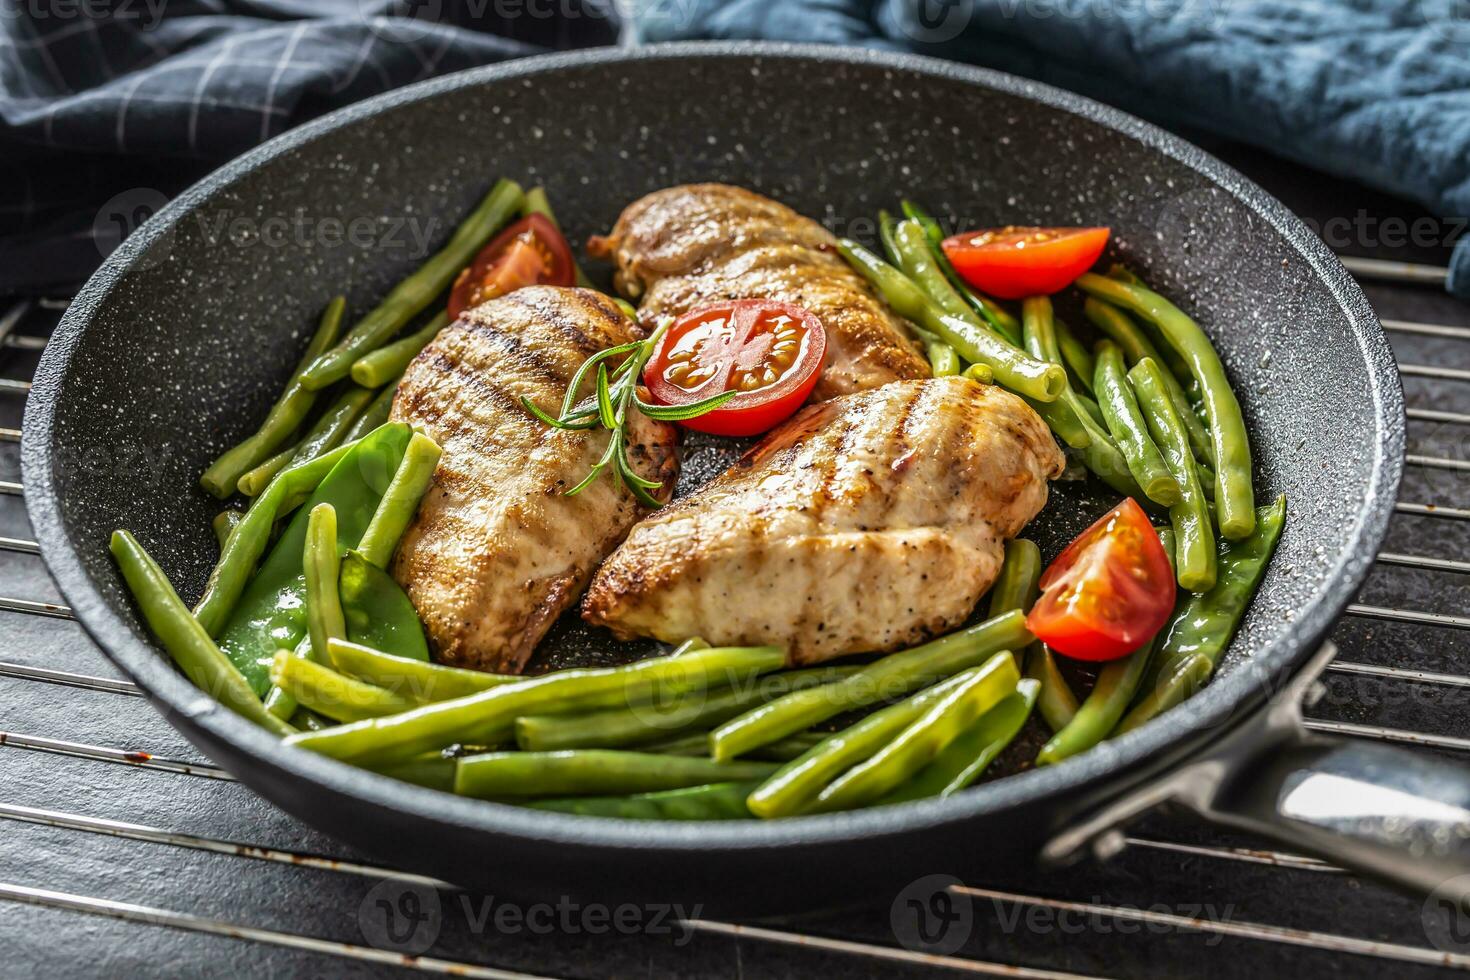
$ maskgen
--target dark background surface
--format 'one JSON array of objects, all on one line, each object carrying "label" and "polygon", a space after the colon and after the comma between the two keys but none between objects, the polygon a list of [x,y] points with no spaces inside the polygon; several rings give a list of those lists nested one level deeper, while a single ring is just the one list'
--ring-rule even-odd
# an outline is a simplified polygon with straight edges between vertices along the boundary
[{"label": "dark background surface", "polygon": [[[0,728],[11,737],[0,748],[0,976],[378,975],[403,969],[395,954],[375,951],[380,898],[408,910],[409,893],[442,908],[417,935],[436,939],[424,955],[496,969],[557,976],[903,976],[943,969],[1006,973],[1013,967],[1101,976],[1425,976],[1470,962],[1438,953],[1422,903],[1313,862],[1251,849],[1261,844],[1208,831],[1175,814],[1154,815],[1129,831],[1134,845],[1108,864],[980,878],[974,856],[1008,842],[976,839],[974,854],[956,853],[947,867],[913,869],[914,878],[950,874],[971,890],[950,893],[954,908],[968,907],[973,921],[952,927],[963,942],[948,958],[928,959],[904,951],[890,916],[898,895],[866,896],[870,909],[737,927],[703,920],[671,934],[592,932],[597,923],[551,929],[477,927],[476,918],[494,898],[409,882],[295,822],[231,781],[169,770],[160,760],[205,761],[140,698],[114,688],[118,675],[74,622],[0,609]],[[1348,616],[1335,632],[1342,654],[1310,714],[1318,725],[1368,725],[1365,737],[1430,738],[1430,750],[1469,762],[1470,680],[1463,680],[1464,632]],[[1207,146],[1281,197],[1344,254],[1444,264],[1447,247],[1399,244],[1397,226],[1425,216],[1411,206],[1234,146]],[[1379,564],[1359,598],[1365,605],[1456,615],[1470,600],[1464,569],[1405,569]],[[1384,552],[1452,560],[1470,557],[1470,522],[1400,515],[1392,525]],[[1470,308],[1433,289],[1364,283],[1383,318],[1470,326]],[[0,598],[60,602],[38,558],[0,541]],[[1391,332],[1401,364],[1470,369],[1470,340]],[[1410,466],[1401,500],[1470,507],[1470,474]],[[1410,421],[1410,453],[1470,460],[1464,424]],[[1410,407],[1470,413],[1470,383],[1409,376],[1404,381]],[[39,357],[29,341],[13,340],[0,350],[0,379],[25,380]],[[30,539],[20,496],[0,493],[0,537]],[[20,338],[43,335],[59,313],[38,303],[16,325]],[[24,395],[0,383],[0,427],[18,429]],[[78,897],[148,907],[109,914],[57,907]],[[0,481],[20,481],[17,446],[0,442]],[[106,750],[142,750],[156,757],[144,764],[104,758]],[[37,737],[72,744],[63,752],[34,748]],[[1158,918],[1202,916],[1205,930]],[[1150,909],[1148,922],[1118,915],[1118,909]],[[22,807],[53,811],[50,827]],[[365,867],[334,867],[323,858],[365,862]],[[41,898],[5,886],[69,894]],[[227,934],[240,927],[266,931],[241,938]],[[276,850],[235,852],[229,842]],[[146,826],[165,835],[118,827],[115,822]],[[1341,664],[1390,669],[1374,675]]]}]

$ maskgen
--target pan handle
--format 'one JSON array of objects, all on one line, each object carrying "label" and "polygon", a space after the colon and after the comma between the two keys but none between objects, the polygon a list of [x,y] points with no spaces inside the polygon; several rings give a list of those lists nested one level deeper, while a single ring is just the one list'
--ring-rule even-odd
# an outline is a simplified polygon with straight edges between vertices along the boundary
[{"label": "pan handle", "polygon": [[1329,642],[1271,703],[1190,761],[1114,801],[1053,838],[1042,850],[1043,861],[1064,863],[1090,850],[1104,859],[1123,847],[1122,824],[1162,803],[1176,802],[1214,824],[1253,833],[1432,898],[1448,909],[1470,909],[1470,768],[1376,743],[1316,735],[1303,728],[1301,704],[1337,651]]}]

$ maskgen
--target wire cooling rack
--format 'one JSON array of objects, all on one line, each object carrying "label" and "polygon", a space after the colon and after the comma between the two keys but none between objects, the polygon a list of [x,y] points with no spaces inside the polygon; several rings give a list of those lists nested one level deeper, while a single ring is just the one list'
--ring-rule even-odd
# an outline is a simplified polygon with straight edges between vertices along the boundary
[{"label": "wire cooling rack", "polygon": [[[906,948],[901,897],[881,896],[871,910],[756,924],[712,920],[697,909],[639,909],[617,922],[597,908],[524,909],[426,877],[382,866],[297,823],[251,794],[174,732],[81,632],[44,571],[25,516],[18,461],[20,416],[37,358],[67,300],[53,297],[0,304],[0,935],[7,938],[0,974],[90,976],[257,974],[379,975],[407,970],[481,977],[646,975],[899,976],[943,970],[1025,978],[1198,975],[1253,977],[1304,974],[1423,976],[1470,969],[1470,955],[1443,940],[1422,904],[1309,857],[1275,851],[1163,812],[1129,829],[1126,851],[1105,864],[987,875],[976,856],[1007,842],[977,839],[974,855],[956,854],[951,868],[914,868],[916,888],[941,873],[948,932],[942,954]],[[1470,762],[1470,670],[1465,663],[1470,603],[1470,308],[1443,295],[1444,268],[1368,244],[1346,262],[1368,290],[1398,354],[1409,402],[1410,448],[1401,500],[1376,570],[1334,634],[1341,654],[1329,667],[1307,723],[1316,730],[1404,745]],[[1337,203],[1372,197],[1362,190],[1311,175],[1313,185]],[[1302,174],[1275,163],[1251,171],[1262,179]],[[1407,205],[1374,200],[1378,212],[1402,213]],[[1340,206],[1294,203],[1319,217]]]}]

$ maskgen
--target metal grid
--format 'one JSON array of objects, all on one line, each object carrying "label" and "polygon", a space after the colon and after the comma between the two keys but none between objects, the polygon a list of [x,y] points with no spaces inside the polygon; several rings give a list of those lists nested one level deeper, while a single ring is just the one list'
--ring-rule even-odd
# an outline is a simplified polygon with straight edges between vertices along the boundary
[{"label": "metal grid", "polygon": [[[365,944],[351,917],[373,885],[387,880],[468,898],[446,883],[373,863],[296,824],[251,796],[169,729],[78,630],[45,575],[24,519],[18,473],[19,416],[30,372],[65,299],[16,302],[0,318],[0,576],[0,873],[0,901],[29,909],[47,928],[19,956],[41,966],[65,963],[71,974],[116,972],[95,958],[99,948],[139,935],[98,929],[98,921],[147,926],[149,947],[171,933],[182,957],[160,972],[192,973],[183,963],[216,966],[233,958],[245,969],[376,973],[403,969],[480,976],[729,973],[891,975],[942,968],[986,975],[1056,977],[1191,972],[1201,949],[1228,942],[1232,954],[1213,973],[1240,976],[1299,963],[1334,972],[1470,970],[1470,956],[1442,952],[1427,942],[1416,904],[1313,858],[1252,848],[1249,842],[1165,819],[1147,820],[1126,839],[1130,849],[1107,865],[1066,872],[1035,872],[996,882],[968,876],[950,891],[975,903],[982,926],[955,955],[937,956],[900,948],[882,910],[778,926],[739,924],[686,916],[687,945],[644,936],[493,936],[458,923],[424,956],[407,957]],[[1318,712],[1308,724],[1318,730],[1457,753],[1470,752],[1468,700],[1470,676],[1417,666],[1409,655],[1373,662],[1353,656],[1383,647],[1372,626],[1457,631],[1470,628],[1470,618],[1387,600],[1352,604],[1338,643],[1349,654],[1330,665],[1328,679],[1440,692],[1430,707],[1455,709],[1438,726],[1397,724],[1404,711],[1360,709]],[[1385,318],[1410,389],[1410,424],[1439,427],[1425,439],[1411,438],[1410,473],[1397,512],[1415,527],[1389,541],[1452,540],[1470,519],[1470,493],[1442,502],[1414,472],[1465,473],[1470,461],[1452,453],[1470,414],[1452,408],[1470,370],[1414,360],[1416,343],[1462,345],[1470,341],[1470,326]],[[1390,581],[1389,596],[1453,591],[1470,561],[1385,549],[1378,562],[1415,582]],[[1443,269],[1350,258],[1349,267],[1366,282],[1443,283]],[[1212,893],[1243,900],[1229,915],[1201,915],[1198,904]],[[1465,360],[1466,347],[1423,349],[1426,357]],[[1069,915],[1092,924],[1080,938],[1059,925]],[[253,900],[259,867],[271,869],[264,897]],[[86,868],[104,850],[111,874]],[[1397,650],[1419,646],[1400,631]],[[57,936],[84,937],[74,949]]]}]

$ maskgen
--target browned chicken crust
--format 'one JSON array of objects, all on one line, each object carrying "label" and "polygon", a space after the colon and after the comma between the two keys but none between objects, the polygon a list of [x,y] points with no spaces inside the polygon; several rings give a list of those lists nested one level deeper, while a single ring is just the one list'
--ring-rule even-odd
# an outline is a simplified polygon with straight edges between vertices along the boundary
[{"label": "browned chicken crust", "polygon": [[954,377],[891,384],[809,407],[776,430],[732,468],[693,494],[658,511],[637,526],[597,573],[581,606],[585,620],[611,628],[618,637],[650,636],[672,643],[697,635],[714,644],[775,644],[787,647],[794,663],[810,663],[857,652],[894,650],[953,629],[963,623],[998,574],[1005,540],[1015,536],[1045,505],[1048,480],[1060,476],[1065,460],[1043,421],[1022,400],[1002,389]]},{"label": "browned chicken crust", "polygon": [[616,287],[630,298],[639,299],[642,315],[678,315],[717,301],[754,298],[778,300],[806,307],[822,321],[829,342],[826,366],[811,398],[817,401],[899,380],[929,377],[928,363],[909,339],[903,324],[835,252],[836,238],[818,223],[777,202],[741,188],[717,183],[676,186],[649,194],[627,206],[609,237],[592,239],[588,249],[616,261]]},{"label": "browned chicken crust", "polygon": [[[577,600],[598,562],[622,540],[644,510],[619,480],[605,476],[574,497],[562,492],[579,482],[607,447],[606,431],[564,431],[536,422],[520,404],[523,395],[554,415],[577,366],[600,349],[634,340],[640,331],[608,298],[589,290],[531,286],[470,310],[440,333],[408,367],[394,401],[391,419],[416,425],[438,442],[444,451],[431,486],[398,549],[393,571],[420,613],[438,660],[444,663],[500,672],[519,672],[554,618]],[[672,487],[678,471],[677,434],[671,426],[635,416],[629,455],[638,474]]]}]

